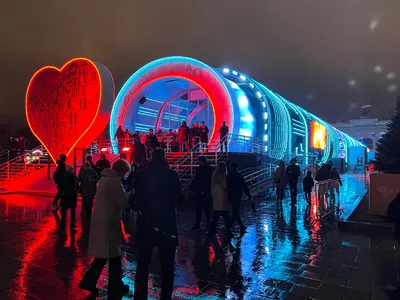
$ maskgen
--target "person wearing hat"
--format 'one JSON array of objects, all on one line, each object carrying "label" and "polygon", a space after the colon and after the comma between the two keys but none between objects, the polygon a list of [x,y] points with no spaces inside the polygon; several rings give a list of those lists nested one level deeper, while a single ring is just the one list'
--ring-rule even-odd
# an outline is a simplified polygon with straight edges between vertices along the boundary
[{"label": "person wearing hat", "polygon": [[300,167],[296,164],[297,162],[296,158],[292,158],[290,161],[290,165],[288,166],[286,170],[288,177],[288,182],[290,190],[291,202],[291,206],[295,206],[297,203],[297,191],[298,179],[300,175]]}]

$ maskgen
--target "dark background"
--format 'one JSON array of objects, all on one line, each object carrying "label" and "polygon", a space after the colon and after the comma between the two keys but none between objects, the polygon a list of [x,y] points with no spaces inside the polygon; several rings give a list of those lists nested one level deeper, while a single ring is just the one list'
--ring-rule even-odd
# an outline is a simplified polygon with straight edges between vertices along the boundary
[{"label": "dark background", "polygon": [[1,99],[0,104],[0,123],[12,124],[13,129],[24,124],[24,96],[29,79],[38,68],[48,64],[60,66],[73,57],[83,56],[102,63],[109,67],[115,78],[117,92],[132,73],[145,64],[157,58],[172,55],[183,55],[198,59],[214,67],[228,67],[243,72],[290,100],[332,123],[358,116],[361,105],[372,104],[376,115],[385,119],[391,115],[399,82],[400,0],[249,0],[245,1],[229,0],[154,0],[138,1],[80,0],[58,1],[51,0],[25,1],[1,1],[0,20],[0,61],[2,69],[0,76]]}]

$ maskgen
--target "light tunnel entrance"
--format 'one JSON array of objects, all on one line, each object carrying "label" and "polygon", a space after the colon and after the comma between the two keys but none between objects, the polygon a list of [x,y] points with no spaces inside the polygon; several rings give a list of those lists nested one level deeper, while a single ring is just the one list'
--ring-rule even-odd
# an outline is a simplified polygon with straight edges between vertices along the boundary
[{"label": "light tunnel entrance", "polygon": [[[229,128],[229,136],[247,137],[261,143],[263,154],[278,160],[301,156],[307,165],[309,158],[323,163],[332,158],[347,158],[350,147],[363,145],[307,111],[270,90],[262,84],[244,74],[227,68],[215,69],[197,60],[186,57],[168,57],[153,61],[140,69],[129,78],[117,96],[112,110],[110,124],[110,138],[113,139],[118,126],[131,131],[147,132],[151,129],[176,130],[184,120],[189,126],[198,121],[204,121],[209,128],[209,144],[219,144],[219,129],[224,120]],[[251,148],[233,146],[242,142],[230,140],[229,149],[234,152],[250,152]],[[314,141],[320,132],[323,138],[315,145]],[[118,152],[117,145],[113,151]]]},{"label": "light tunnel entrance", "polygon": [[209,129],[210,133],[213,132],[215,126],[214,121],[214,117],[215,111],[206,92],[197,84],[187,79],[168,77],[153,82],[146,86],[136,97],[140,97],[139,102],[133,100],[128,107],[124,122],[124,128],[128,129],[132,132],[147,132],[151,129],[156,131],[160,130],[162,131],[177,130],[183,121],[187,122],[188,126],[197,122],[204,122]]}]

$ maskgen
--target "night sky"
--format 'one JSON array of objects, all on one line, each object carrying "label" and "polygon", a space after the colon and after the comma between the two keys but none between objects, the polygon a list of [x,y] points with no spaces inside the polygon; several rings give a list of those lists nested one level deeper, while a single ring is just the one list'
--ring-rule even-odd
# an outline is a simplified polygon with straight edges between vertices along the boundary
[{"label": "night sky", "polygon": [[1,61],[0,86],[1,90],[0,115],[23,117],[25,91],[30,78],[37,69],[45,65],[61,66],[72,57],[83,56],[107,65],[115,77],[117,91],[131,74],[145,64],[157,58],[174,55],[181,55],[196,58],[214,67],[228,67],[244,73],[278,93],[330,122],[336,122],[357,115],[361,105],[372,104],[376,113],[384,119],[391,114],[400,83],[400,0],[248,0],[244,1],[230,0],[148,0],[144,1],[132,0],[73,0],[65,1],[41,0],[37,1],[7,1],[0,10]]}]

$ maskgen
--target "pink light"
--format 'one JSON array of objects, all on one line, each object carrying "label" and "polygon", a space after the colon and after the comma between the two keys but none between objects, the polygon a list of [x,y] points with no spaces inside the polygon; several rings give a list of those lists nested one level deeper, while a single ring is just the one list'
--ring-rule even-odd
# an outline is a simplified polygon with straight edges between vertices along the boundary
[{"label": "pink light", "polygon": [[108,148],[101,148],[101,150],[99,151],[103,152],[107,152],[108,150]]},{"label": "pink light", "polygon": [[121,150],[124,152],[126,152],[130,150],[130,147],[125,147]]}]

